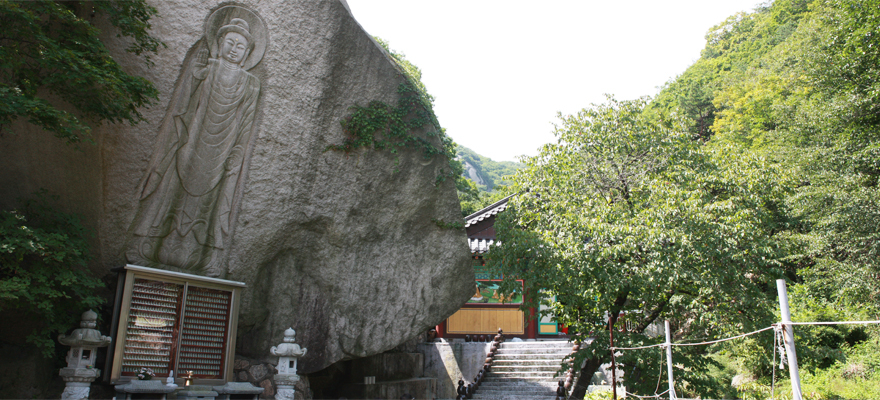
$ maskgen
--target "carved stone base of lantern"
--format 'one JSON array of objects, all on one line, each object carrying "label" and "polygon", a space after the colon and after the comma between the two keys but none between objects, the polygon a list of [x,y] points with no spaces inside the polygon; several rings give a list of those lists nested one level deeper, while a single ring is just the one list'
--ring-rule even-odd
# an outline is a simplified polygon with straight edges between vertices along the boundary
[{"label": "carved stone base of lantern", "polygon": [[59,374],[65,382],[92,382],[101,375],[101,370],[96,368],[72,368],[66,367],[60,369]]},{"label": "carved stone base of lantern", "polygon": [[277,386],[289,386],[293,387],[300,379],[300,376],[293,374],[276,374],[273,378]]},{"label": "carved stone base of lantern", "polygon": [[74,382],[70,381],[66,382],[66,386],[62,394],[61,400],[77,400],[88,399],[90,388],[91,380],[86,382]]},{"label": "carved stone base of lantern", "polygon": [[275,396],[275,400],[294,400],[295,392],[295,387],[292,385],[277,385],[277,390]]},{"label": "carved stone base of lantern", "polygon": [[59,374],[66,383],[66,386],[62,394],[62,400],[74,400],[87,399],[90,391],[90,385],[100,374],[100,370],[95,368],[61,368]]}]

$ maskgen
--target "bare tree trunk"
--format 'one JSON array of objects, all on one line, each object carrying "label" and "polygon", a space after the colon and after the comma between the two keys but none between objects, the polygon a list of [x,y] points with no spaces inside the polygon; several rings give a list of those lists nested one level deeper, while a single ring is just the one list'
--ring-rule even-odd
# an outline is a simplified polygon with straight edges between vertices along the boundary
[{"label": "bare tree trunk", "polygon": [[[587,359],[576,380],[569,399],[580,400],[585,396],[587,389],[593,376],[603,363],[610,359],[610,351],[607,356],[603,356]],[[618,319],[620,311],[625,303],[629,292],[625,290],[616,298],[611,310],[608,323],[605,328],[611,330]]]},{"label": "bare tree trunk", "polygon": [[584,398],[588,387],[593,376],[599,369],[605,360],[603,356],[599,358],[595,358],[587,359],[576,380],[569,399],[580,400]]}]

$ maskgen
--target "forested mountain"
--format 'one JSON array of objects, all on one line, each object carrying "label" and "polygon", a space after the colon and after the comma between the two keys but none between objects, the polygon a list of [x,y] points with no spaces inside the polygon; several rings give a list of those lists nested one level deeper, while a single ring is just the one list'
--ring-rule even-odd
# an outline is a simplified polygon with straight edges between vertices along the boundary
[{"label": "forested mountain", "polygon": [[[782,247],[780,263],[784,276],[793,282],[795,320],[810,321],[876,319],[880,310],[880,186],[880,0],[778,0],[751,13],[736,14],[711,30],[700,59],[661,91],[650,107],[669,125],[681,120],[692,137],[705,143],[706,150],[728,157],[757,157],[765,162],[760,174],[775,176],[777,198],[769,205],[776,216],[768,222]],[[833,328],[803,328],[797,333],[806,391],[814,391],[817,398],[880,398],[880,361],[876,361],[878,330],[841,325]],[[754,340],[734,350],[742,367],[739,372],[756,379],[754,393],[767,388],[771,369],[766,360],[741,355],[763,344],[765,357],[770,354],[769,343]],[[757,186],[767,182],[759,175],[749,177]],[[875,336],[872,341],[862,342],[870,333]]]},{"label": "forested mountain", "polygon": [[[655,98],[595,104],[574,115],[563,116],[555,131],[559,142],[548,145],[510,180],[509,192],[531,189],[532,196],[517,196],[497,224],[500,244],[486,258],[507,276],[521,276],[562,300],[550,302],[556,318],[576,332],[607,331],[608,320],[588,316],[610,311],[612,322],[625,310],[629,332],[615,337],[617,347],[635,347],[659,341],[642,333],[652,323],[672,320],[677,341],[726,337],[768,326],[779,318],[774,279],[787,279],[794,321],[880,320],[880,160],[880,0],[775,0],[749,13],[735,14],[708,32],[700,60],[666,84]],[[804,394],[815,399],[880,399],[880,329],[876,326],[837,325],[795,328]],[[676,386],[680,397],[769,399],[771,390],[790,393],[786,371],[774,371],[774,336],[767,333],[711,347],[676,348]],[[627,390],[641,395],[656,394],[658,358],[647,351],[622,354]],[[589,379],[592,368],[610,360],[607,339],[599,335],[579,353],[575,363],[585,365],[580,375]],[[525,301],[536,301],[536,290]]]},{"label": "forested mountain", "polygon": [[459,197],[463,216],[469,215],[499,200],[508,194],[507,186],[510,182],[511,177],[520,169],[524,167],[522,163],[506,161],[497,162],[480,155],[468,148],[458,145],[456,149],[457,159],[461,161],[466,184],[470,185],[469,188],[459,188]]},{"label": "forested mountain", "polygon": [[516,171],[524,166],[523,164],[518,162],[504,161],[496,162],[487,157],[478,154],[472,150],[463,146],[458,145],[456,149],[457,156],[462,163],[464,168],[464,176],[476,183],[479,188],[484,191],[494,191],[497,185],[507,185],[509,179]]},{"label": "forested mountain", "polygon": [[753,13],[734,15],[710,31],[701,58],[679,77],[668,84],[651,106],[670,125],[678,113],[694,139],[705,141],[707,147],[718,152],[755,154],[765,158],[767,168],[776,170],[785,177],[778,212],[788,218],[775,229],[782,234],[791,235],[798,246],[790,250],[787,262],[789,276],[802,279],[817,296],[841,306],[870,306],[875,313],[880,289],[880,226],[876,223],[880,214],[880,16],[880,1],[840,0],[811,1],[801,0],[779,0]]}]

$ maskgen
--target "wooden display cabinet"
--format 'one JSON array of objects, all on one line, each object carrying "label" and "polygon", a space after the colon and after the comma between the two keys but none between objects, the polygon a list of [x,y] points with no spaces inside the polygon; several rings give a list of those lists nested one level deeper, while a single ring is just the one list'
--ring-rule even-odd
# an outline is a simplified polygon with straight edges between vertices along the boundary
[{"label": "wooden display cabinet", "polygon": [[116,384],[135,379],[138,372],[144,367],[153,369],[156,378],[167,378],[170,371],[174,371],[174,377],[181,382],[190,371],[198,384],[222,384],[232,380],[232,364],[234,360],[235,336],[240,295],[244,283],[131,265],[124,267],[125,274],[118,314],[110,382]]}]

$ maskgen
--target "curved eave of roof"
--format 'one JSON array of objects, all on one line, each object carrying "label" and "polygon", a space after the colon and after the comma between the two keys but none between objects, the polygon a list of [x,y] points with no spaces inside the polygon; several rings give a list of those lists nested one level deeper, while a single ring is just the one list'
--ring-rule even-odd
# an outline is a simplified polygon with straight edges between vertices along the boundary
[{"label": "curved eave of roof", "polygon": [[509,199],[516,194],[512,194],[485,208],[465,217],[465,228],[469,227],[486,219],[494,216],[506,209]]}]

